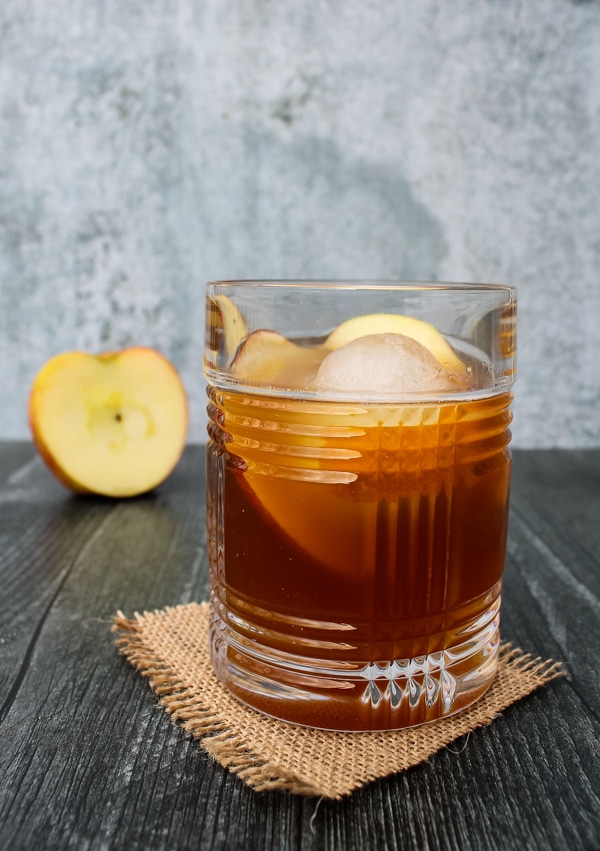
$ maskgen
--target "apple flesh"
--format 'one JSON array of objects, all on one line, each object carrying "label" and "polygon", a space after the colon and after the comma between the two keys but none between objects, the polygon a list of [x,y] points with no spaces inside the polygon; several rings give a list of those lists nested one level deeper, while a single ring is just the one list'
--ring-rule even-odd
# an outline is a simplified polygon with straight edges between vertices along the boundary
[{"label": "apple flesh", "polygon": [[272,386],[310,389],[323,358],[328,351],[321,346],[305,347],[299,346],[277,332],[265,329],[259,329],[248,335],[239,347],[232,365],[232,374],[241,381]]},{"label": "apple flesh", "polygon": [[59,354],[48,361],[34,379],[29,398],[29,422],[35,444],[41,456],[58,480],[74,491],[114,497],[129,497],[148,492],[165,480],[177,463],[185,445],[188,423],[188,408],[185,390],[177,372],[166,358],[151,348],[137,347],[99,355],[75,351]]}]

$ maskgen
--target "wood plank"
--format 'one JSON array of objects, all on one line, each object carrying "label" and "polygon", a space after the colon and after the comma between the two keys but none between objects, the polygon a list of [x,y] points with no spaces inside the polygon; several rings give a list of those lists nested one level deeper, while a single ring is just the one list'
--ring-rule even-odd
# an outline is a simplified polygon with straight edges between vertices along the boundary
[{"label": "wood plank", "polygon": [[[32,500],[20,504],[16,533],[24,543],[12,560],[5,559],[1,568],[9,593],[0,621],[4,625],[12,612],[24,613],[13,617],[12,647],[21,652],[21,669],[8,668],[10,686],[2,732],[11,742],[1,759],[13,824],[5,847],[35,847],[42,837],[47,848],[66,840],[77,845],[130,823],[126,808],[113,823],[103,821],[114,809],[128,778],[138,776],[128,803],[146,832],[156,797],[163,801],[170,764],[178,768],[191,744],[157,711],[151,693],[114,649],[109,622],[119,606],[130,612],[185,602],[207,593],[200,476],[197,481],[198,501],[188,498],[189,477],[183,469],[178,488],[171,483],[158,493],[135,500],[121,501],[65,496],[50,504]],[[4,821],[4,795],[0,809],[0,823]],[[38,470],[42,490],[46,471]]]},{"label": "wood plank", "polygon": [[594,848],[600,844],[600,770],[597,663],[600,635],[598,615],[600,452],[515,452],[512,518],[503,607],[503,635],[533,653],[566,660],[569,675],[506,711],[497,723],[459,741],[412,771],[374,783],[341,802],[306,800],[279,792],[256,794],[214,763],[158,707],[149,687],[116,652],[108,626],[116,609],[127,614],[207,598],[202,447],[189,447],[174,477],[149,497],[119,501],[73,497],[56,485],[41,464],[31,462],[31,447],[0,452],[0,588],[0,704],[5,708],[0,730],[0,848],[177,849],[435,849]]},{"label": "wood plank", "polygon": [[27,442],[16,442],[0,441],[0,483],[5,483],[7,479],[21,471],[31,462],[35,464],[41,463],[38,458],[32,444]]}]

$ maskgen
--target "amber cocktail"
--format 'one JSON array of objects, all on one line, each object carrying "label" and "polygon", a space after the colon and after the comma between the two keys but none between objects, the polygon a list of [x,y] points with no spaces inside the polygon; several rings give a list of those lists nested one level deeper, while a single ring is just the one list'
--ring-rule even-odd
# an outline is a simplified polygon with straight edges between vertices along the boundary
[{"label": "amber cocktail", "polygon": [[272,716],[304,725],[340,730],[385,730],[411,726],[459,712],[483,694],[493,681],[498,655],[500,593],[506,545],[510,473],[509,430],[515,342],[516,291],[508,286],[247,281],[208,285],[205,371],[209,382],[208,528],[211,581],[211,653],[216,674],[238,699]]}]

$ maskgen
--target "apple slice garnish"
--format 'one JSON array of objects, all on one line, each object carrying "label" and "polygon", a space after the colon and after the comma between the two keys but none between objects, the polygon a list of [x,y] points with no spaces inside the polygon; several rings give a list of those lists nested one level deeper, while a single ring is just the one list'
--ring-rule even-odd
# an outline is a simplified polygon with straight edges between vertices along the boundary
[{"label": "apple slice garnish", "polygon": [[335,350],[363,336],[378,334],[391,333],[399,334],[413,339],[425,347],[445,368],[448,372],[464,379],[466,375],[466,367],[440,332],[431,324],[413,317],[397,314],[380,313],[361,315],[350,319],[342,323],[330,334],[325,343],[326,347],[331,350]]},{"label": "apple slice garnish", "polygon": [[225,346],[228,358],[232,357],[240,344],[248,335],[248,329],[244,318],[238,308],[230,298],[222,293],[213,298],[215,304],[219,315],[220,323],[223,333],[225,342]]},{"label": "apple slice garnish", "polygon": [[366,501],[347,499],[340,484],[338,491],[329,483],[316,483],[290,482],[280,478],[247,471],[243,474],[246,482],[253,492],[261,507],[278,527],[302,549],[314,559],[340,574],[340,580],[347,573],[348,567],[345,548],[340,549],[339,542],[343,538],[363,563],[361,572],[368,572],[372,567],[373,554],[376,549],[374,543],[369,540],[369,546],[365,546],[365,538],[376,526],[377,500]]},{"label": "apple slice garnish", "polygon": [[232,373],[237,379],[250,384],[256,384],[297,389],[302,388],[309,388],[327,351],[323,346],[300,347],[276,331],[260,329],[249,334],[239,347],[232,365]]},{"label": "apple slice garnish", "polygon": [[160,484],[174,468],[184,448],[188,423],[188,408],[185,390],[178,373],[165,357],[151,348],[138,347],[96,356],[76,351],[59,354],[48,361],[34,379],[29,399],[29,421],[34,441],[40,454],[58,480],[75,491],[114,497],[127,497],[145,493]]},{"label": "apple slice garnish", "polygon": [[[353,483],[360,477],[360,464],[352,462],[349,470],[341,460],[342,471],[336,471],[336,458],[360,459],[362,452],[379,448],[381,428],[392,429],[401,426],[422,426],[424,407],[413,404],[370,405],[366,403],[348,407],[342,423],[339,412],[332,413],[333,421],[328,425],[326,409],[311,422],[303,422],[307,427],[306,435],[294,431],[293,451],[288,457],[295,469],[281,470],[281,477],[262,471],[263,453],[250,441],[231,444],[231,449],[245,459],[249,466],[241,475],[263,508],[280,528],[315,558],[342,575],[347,566],[335,543],[339,534],[348,537],[354,549],[363,553],[364,571],[370,570],[374,545],[364,546],[370,525],[364,526],[366,514],[377,512],[377,498],[384,486],[378,477],[356,488]],[[317,390],[361,393],[354,380],[332,380],[332,369],[322,367],[321,380],[317,380],[320,366],[329,358],[344,359],[348,355],[340,350],[349,344],[365,345],[365,351],[353,352],[354,359],[369,359],[369,345],[390,343],[392,349],[402,348],[395,371],[406,371],[408,359],[417,360],[420,369],[426,362],[429,383],[424,389],[417,382],[409,391],[443,392],[457,387],[455,380],[464,381],[466,368],[440,333],[431,325],[409,317],[387,314],[374,314],[355,318],[339,326],[321,347],[303,348],[273,330],[254,331],[240,344],[232,365],[233,376],[250,384]],[[365,392],[397,393],[398,379],[392,370],[383,387],[378,375],[369,375]],[[351,447],[327,436],[329,425],[359,439],[359,444],[350,439]],[[298,478],[298,498],[290,502],[287,489],[293,484],[284,480]],[[390,370],[388,355],[382,363],[373,363],[373,369]],[[441,415],[435,405],[428,422]],[[286,457],[284,451],[273,459],[274,464]],[[327,532],[321,531],[325,517]]]}]

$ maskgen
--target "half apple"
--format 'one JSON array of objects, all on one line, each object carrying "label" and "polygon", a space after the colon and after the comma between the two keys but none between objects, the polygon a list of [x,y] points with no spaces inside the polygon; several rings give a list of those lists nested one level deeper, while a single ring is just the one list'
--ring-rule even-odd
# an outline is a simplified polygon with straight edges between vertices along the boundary
[{"label": "half apple", "polygon": [[149,491],[165,480],[177,463],[185,445],[188,423],[188,408],[185,390],[179,375],[169,361],[153,348],[137,347],[99,355],[73,351],[56,355],[44,365],[33,381],[29,401],[29,422],[36,447],[49,468],[62,483],[74,490],[114,497],[130,497]]}]

